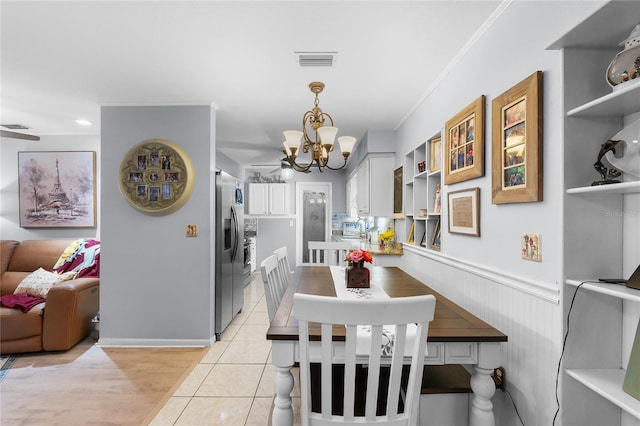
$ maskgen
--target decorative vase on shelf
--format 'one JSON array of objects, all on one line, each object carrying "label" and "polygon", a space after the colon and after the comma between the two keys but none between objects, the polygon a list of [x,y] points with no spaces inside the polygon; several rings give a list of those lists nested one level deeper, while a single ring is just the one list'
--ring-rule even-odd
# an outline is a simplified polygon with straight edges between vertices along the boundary
[{"label": "decorative vase on shelf", "polygon": [[607,82],[615,90],[619,89],[622,84],[634,79],[640,79],[640,23],[634,27],[628,38],[621,43],[624,47],[623,51],[619,52],[614,58],[607,69]]},{"label": "decorative vase on shelf", "polygon": [[364,260],[357,262],[353,262],[353,266],[346,268],[346,284],[347,288],[370,288],[370,270],[364,266]]}]

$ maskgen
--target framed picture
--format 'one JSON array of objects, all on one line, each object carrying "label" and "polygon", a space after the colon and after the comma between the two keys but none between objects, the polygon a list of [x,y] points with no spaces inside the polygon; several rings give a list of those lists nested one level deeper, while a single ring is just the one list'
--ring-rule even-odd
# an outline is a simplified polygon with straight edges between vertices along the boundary
[{"label": "framed picture", "polygon": [[411,244],[414,244],[414,238],[415,226],[415,222],[413,222],[410,229],[409,236],[408,234],[407,242]]},{"label": "framed picture", "polygon": [[404,218],[403,209],[403,167],[401,166],[394,170],[394,177],[393,204],[394,208],[393,212],[394,214],[394,218]]},{"label": "framed picture", "polygon": [[125,156],[120,166],[119,181],[120,190],[124,197],[130,205],[142,213],[150,215],[164,215],[172,213],[184,205],[190,197],[194,184],[194,173],[191,161],[181,147],[170,141],[158,139],[150,139],[142,142],[131,149]]},{"label": "framed picture", "polygon": [[492,204],[532,202],[543,201],[542,189],[542,130],[542,71],[537,71],[502,94],[492,100]]},{"label": "framed picture", "polygon": [[445,123],[445,130],[444,166],[445,172],[444,179],[446,184],[452,184],[483,176],[484,172],[484,118],[485,96],[482,95]]},{"label": "framed picture", "polygon": [[441,222],[440,218],[439,218],[435,226],[430,245],[431,249],[435,250],[440,251],[441,241]]},{"label": "framed picture", "polygon": [[[96,151],[47,151],[45,152],[18,152],[19,216],[20,228],[96,228]],[[130,178],[137,179],[137,175],[133,172]]]},{"label": "framed picture", "polygon": [[448,193],[448,227],[449,233],[471,235],[476,236],[480,236],[480,229],[479,196],[480,189],[477,187],[451,192]]},{"label": "framed picture", "polygon": [[429,172],[436,172],[441,170],[442,156],[442,146],[441,137],[437,137],[430,140],[430,165]]}]

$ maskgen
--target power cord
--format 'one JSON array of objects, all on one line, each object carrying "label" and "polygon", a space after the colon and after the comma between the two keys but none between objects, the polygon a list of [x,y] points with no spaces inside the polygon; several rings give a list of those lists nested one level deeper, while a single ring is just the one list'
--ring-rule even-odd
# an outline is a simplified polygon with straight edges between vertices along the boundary
[{"label": "power cord", "polygon": [[576,296],[579,290],[583,284],[590,282],[596,282],[594,281],[588,280],[580,283],[577,287],[572,298],[567,316],[566,332],[564,338],[561,354],[558,364],[556,377],[555,388],[555,394],[557,409],[554,415],[552,424],[555,425],[557,416],[558,416],[560,409],[560,404],[558,392],[559,384],[559,378],[561,366],[566,346],[567,338],[568,338],[570,321],[570,317]]},{"label": "power cord", "polygon": [[520,415],[514,400],[512,396],[509,391],[505,388],[503,389],[504,393],[505,391],[509,397],[510,398],[513,405],[515,411],[519,419],[521,424],[524,426],[524,423]]}]

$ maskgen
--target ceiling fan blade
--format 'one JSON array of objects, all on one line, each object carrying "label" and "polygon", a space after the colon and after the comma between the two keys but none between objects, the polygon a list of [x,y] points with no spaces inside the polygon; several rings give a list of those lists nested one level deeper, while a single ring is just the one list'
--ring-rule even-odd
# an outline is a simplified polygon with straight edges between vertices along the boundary
[{"label": "ceiling fan blade", "polygon": [[4,137],[8,138],[19,139],[37,141],[41,140],[39,136],[31,135],[15,132],[3,130],[0,130],[0,137]]}]

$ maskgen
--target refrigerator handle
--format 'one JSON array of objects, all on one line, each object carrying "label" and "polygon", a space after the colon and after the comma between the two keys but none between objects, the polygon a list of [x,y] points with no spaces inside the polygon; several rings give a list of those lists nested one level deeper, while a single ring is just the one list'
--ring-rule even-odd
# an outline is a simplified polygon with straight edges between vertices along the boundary
[{"label": "refrigerator handle", "polygon": [[232,219],[234,223],[234,242],[232,256],[232,262],[236,260],[237,253],[238,251],[239,229],[238,217],[236,213],[235,209],[232,205],[231,207],[231,211]]}]

